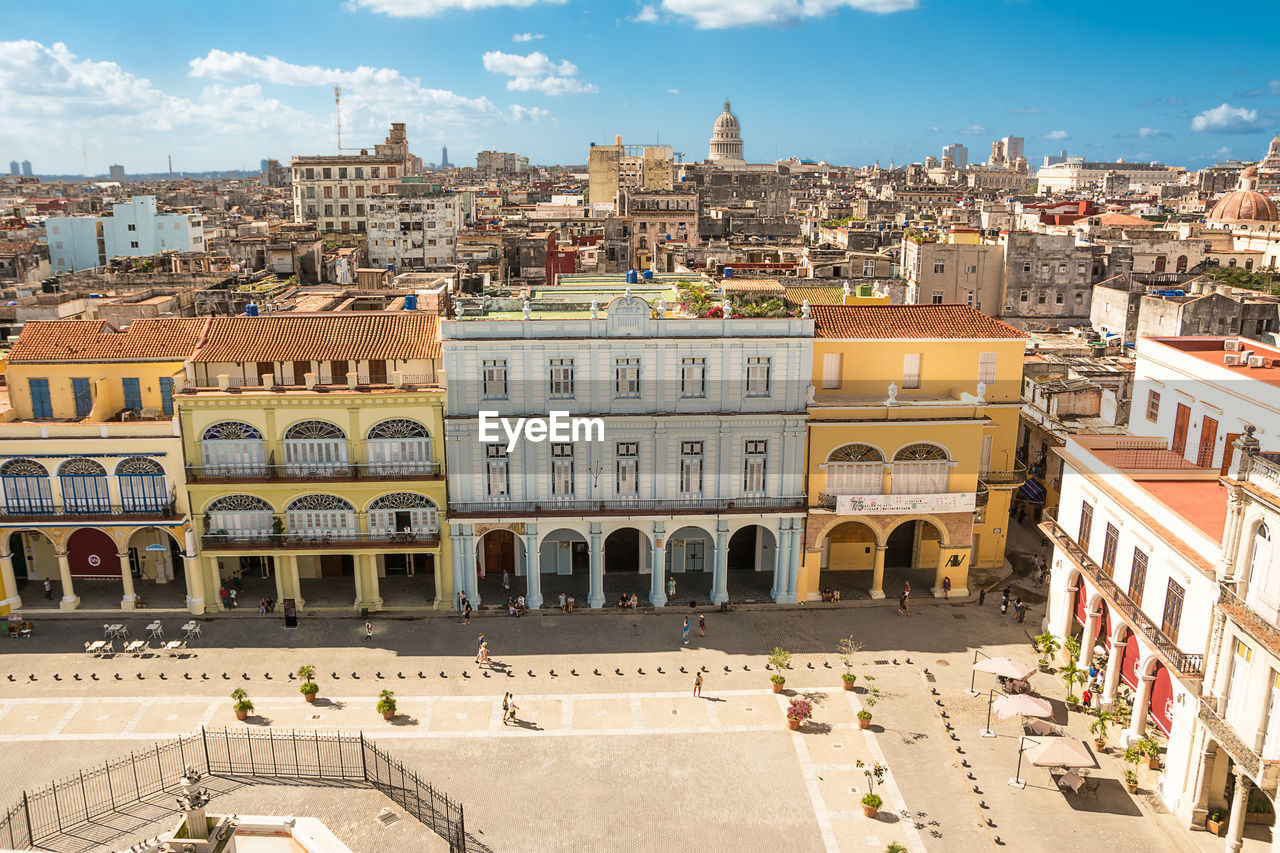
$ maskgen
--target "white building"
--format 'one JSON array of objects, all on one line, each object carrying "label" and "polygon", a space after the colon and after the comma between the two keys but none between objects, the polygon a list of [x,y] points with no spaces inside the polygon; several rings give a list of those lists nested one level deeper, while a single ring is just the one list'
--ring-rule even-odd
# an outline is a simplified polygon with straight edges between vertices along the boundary
[{"label": "white building", "polygon": [[397,269],[422,268],[453,264],[457,259],[457,237],[461,216],[459,201],[456,196],[442,191],[439,187],[419,184],[402,184],[396,195],[380,196],[371,199],[368,206],[368,247],[369,261],[372,266],[392,266]]},{"label": "white building", "polygon": [[367,230],[369,201],[376,195],[394,192],[401,178],[411,173],[415,159],[409,152],[404,123],[393,123],[385,141],[374,146],[372,153],[363,148],[359,154],[294,156],[291,163],[294,217],[295,222],[312,224],[325,233],[363,232]]},{"label": "white building", "polygon": [[[443,357],[449,385],[446,443],[451,471],[450,506],[458,521],[453,528],[455,585],[475,603],[502,570],[511,572],[533,608],[566,590],[594,608],[627,591],[662,607],[674,578],[678,600],[772,599],[795,602],[804,507],[803,487],[805,406],[812,365],[813,321],[800,318],[723,320],[672,316],[678,297],[669,284],[593,290],[567,302],[522,308],[489,302],[487,315],[457,318],[441,322]],[[552,441],[480,442],[480,412],[545,419],[552,410],[601,420],[602,440]]]},{"label": "white building", "polygon": [[50,253],[50,264],[54,273],[102,267],[112,257],[143,257],[170,250],[185,252],[206,250],[203,215],[193,213],[158,213],[155,196],[135,196],[126,201],[113,204],[111,216],[57,216],[46,219],[46,232]]},{"label": "white building", "polygon": [[1128,179],[1131,188],[1140,189],[1178,182],[1185,170],[1156,163],[1096,162],[1077,161],[1073,159],[1067,162],[1044,166],[1036,173],[1037,191],[1041,194],[1072,192],[1100,185],[1104,178],[1113,173]]}]

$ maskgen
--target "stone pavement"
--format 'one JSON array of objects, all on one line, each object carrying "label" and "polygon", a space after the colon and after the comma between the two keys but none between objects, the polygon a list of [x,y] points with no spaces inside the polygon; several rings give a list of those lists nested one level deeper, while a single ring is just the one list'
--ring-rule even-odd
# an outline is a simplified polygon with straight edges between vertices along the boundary
[{"label": "stone pavement", "polygon": [[[996,723],[997,739],[980,738],[986,702],[966,697],[973,649],[1033,661],[1028,638],[1043,614],[1033,607],[1025,624],[1000,619],[993,600],[985,605],[913,602],[913,617],[898,617],[895,607],[759,610],[707,614],[709,636],[680,644],[681,611],[589,618],[551,613],[517,619],[377,618],[374,642],[365,643],[356,620],[306,619],[292,632],[275,619],[209,620],[189,657],[87,659],[82,644],[101,635],[101,626],[81,619],[41,619],[35,639],[6,642],[0,662],[0,740],[10,767],[34,768],[0,778],[0,806],[31,788],[147,743],[205,725],[361,731],[465,805],[468,831],[494,851],[753,849],[879,851],[895,840],[914,853],[1013,850],[1033,852],[1124,843],[1133,850],[1190,851],[1217,849],[1204,833],[1188,833],[1159,807],[1146,778],[1138,798],[1113,789],[1083,813],[1054,788],[1046,770],[1023,768],[1026,791],[1007,786],[1017,760],[1017,724]],[[329,792],[309,807],[306,795],[289,811],[344,822],[356,849],[383,849],[367,805]],[[855,659],[860,688],[871,674],[880,693],[871,731],[858,730],[855,715],[867,694],[841,691],[836,640],[850,633],[866,646]],[[860,765],[888,764],[881,814],[865,818],[859,804],[868,782]],[[764,655],[777,644],[796,653],[783,696],[771,693]],[[797,734],[785,729],[783,709],[790,694],[814,699],[815,719]],[[288,674],[305,662],[317,666],[321,701],[306,705]],[[248,723],[234,722],[228,695],[238,685],[246,689],[257,706]],[[372,707],[383,687],[397,692],[399,715],[385,723]],[[484,671],[473,662],[477,633],[484,631],[496,666]],[[499,706],[504,692],[515,693],[519,725],[502,725]],[[1039,675],[1032,682],[1050,698],[1061,699],[1061,681]],[[1118,780],[1122,769],[1112,756],[1100,756],[1099,778]],[[693,672],[705,669],[704,698],[691,697]],[[1071,734],[1087,739],[1083,716],[1072,714]],[[129,620],[135,636],[150,616]]]}]

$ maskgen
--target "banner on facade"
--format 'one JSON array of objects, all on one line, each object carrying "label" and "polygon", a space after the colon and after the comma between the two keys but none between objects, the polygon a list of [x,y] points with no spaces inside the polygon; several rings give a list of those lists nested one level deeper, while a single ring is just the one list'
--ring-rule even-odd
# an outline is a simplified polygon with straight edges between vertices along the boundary
[{"label": "banner on facade", "polygon": [[945,493],[941,494],[837,495],[836,508],[837,515],[849,515],[952,512],[974,512],[976,505],[976,495],[972,493]]}]

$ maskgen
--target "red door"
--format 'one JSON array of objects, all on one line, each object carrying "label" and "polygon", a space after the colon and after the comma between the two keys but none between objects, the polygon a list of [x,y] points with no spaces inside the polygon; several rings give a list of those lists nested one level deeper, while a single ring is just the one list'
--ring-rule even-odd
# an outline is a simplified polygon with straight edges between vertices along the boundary
[{"label": "red door", "polygon": [[1234,455],[1234,443],[1242,435],[1239,433],[1228,433],[1225,437],[1225,443],[1220,473],[1221,475],[1225,476],[1229,475]]},{"label": "red door", "polygon": [[1218,424],[1218,420],[1204,415],[1202,422],[1202,428],[1197,455],[1196,464],[1200,467],[1207,468],[1211,467],[1213,461]]},{"label": "red door", "polygon": [[1134,690],[1138,689],[1137,667],[1140,656],[1136,636],[1131,631],[1127,634],[1122,653],[1121,666],[1121,679]]},{"label": "red door", "polygon": [[1180,455],[1184,454],[1186,446],[1190,414],[1190,408],[1180,402],[1177,406],[1171,450]]},{"label": "red door", "polygon": [[1150,715],[1155,724],[1166,736],[1170,736],[1172,719],[1173,703],[1173,691],[1170,673],[1162,664],[1157,663],[1154,668],[1155,676],[1150,703]]},{"label": "red door", "polygon": [[68,541],[68,555],[72,577],[120,577],[121,569],[114,540],[108,535],[100,530],[92,528],[82,528],[73,533]]}]

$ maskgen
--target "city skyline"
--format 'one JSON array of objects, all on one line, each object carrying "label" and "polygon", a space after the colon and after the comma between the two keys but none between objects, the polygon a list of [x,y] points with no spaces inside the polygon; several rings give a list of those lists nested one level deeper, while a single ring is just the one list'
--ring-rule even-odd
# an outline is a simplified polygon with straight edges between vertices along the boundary
[{"label": "city skyline", "polygon": [[[445,144],[464,166],[482,149],[517,151],[537,163],[584,164],[590,142],[664,143],[693,160],[703,160],[714,120],[727,96],[742,124],[745,158],[758,163],[792,155],[850,165],[921,161],[954,141],[968,146],[971,161],[985,160],[993,138],[1025,136],[1031,166],[1063,149],[1091,160],[1153,160],[1196,168],[1221,159],[1258,159],[1280,126],[1280,74],[1259,64],[1169,62],[1155,70],[1093,53],[1092,45],[1160,45],[1172,57],[1188,57],[1198,46],[1238,40],[1239,16],[1199,19],[1192,31],[1164,4],[1080,5],[1067,12],[1035,0],[987,5],[909,0],[841,0],[830,2],[687,0],[595,5],[575,0],[326,0],[301,14],[277,5],[186,9],[183,39],[141,43],[130,35],[138,20],[122,21],[85,2],[53,11],[32,6],[8,10],[10,40],[0,43],[0,156],[32,162],[37,174],[82,174],[103,174],[117,162],[130,174],[165,172],[172,154],[175,172],[252,168],[260,158],[336,152],[332,87],[343,87],[343,146],[372,146],[390,121],[406,121],[411,148],[430,163]],[[1268,32],[1280,23],[1280,12],[1261,4],[1244,4],[1250,28]],[[265,48],[255,34],[283,28],[290,34]],[[317,49],[341,31],[343,51]],[[767,55],[776,62],[742,62],[742,55]],[[965,53],[954,45],[990,46]],[[242,27],[245,14],[261,26]]]}]

